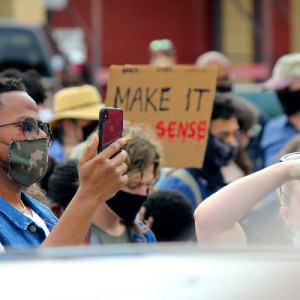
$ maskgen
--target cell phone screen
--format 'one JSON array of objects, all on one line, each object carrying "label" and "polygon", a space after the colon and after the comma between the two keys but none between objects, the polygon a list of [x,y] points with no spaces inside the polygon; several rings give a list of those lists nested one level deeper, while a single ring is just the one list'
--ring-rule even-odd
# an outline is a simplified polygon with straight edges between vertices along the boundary
[{"label": "cell phone screen", "polygon": [[106,107],[101,109],[99,115],[99,143],[98,152],[102,151],[105,148],[113,142],[122,137],[123,125],[123,112],[121,109],[117,108]]}]

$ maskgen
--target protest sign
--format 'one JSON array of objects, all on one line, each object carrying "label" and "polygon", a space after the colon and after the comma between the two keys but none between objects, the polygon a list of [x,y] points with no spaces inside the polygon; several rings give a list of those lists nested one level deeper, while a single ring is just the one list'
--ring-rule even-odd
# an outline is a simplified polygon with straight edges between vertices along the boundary
[{"label": "protest sign", "polygon": [[135,65],[129,65],[119,66],[113,65],[110,69],[110,76],[108,84],[107,95],[105,102],[106,106],[118,107],[124,110],[124,119],[131,121],[149,125],[156,133],[158,139],[162,142],[164,151],[164,165],[170,167],[202,167],[207,140],[216,84],[216,67],[204,67],[181,65],[171,66]]}]

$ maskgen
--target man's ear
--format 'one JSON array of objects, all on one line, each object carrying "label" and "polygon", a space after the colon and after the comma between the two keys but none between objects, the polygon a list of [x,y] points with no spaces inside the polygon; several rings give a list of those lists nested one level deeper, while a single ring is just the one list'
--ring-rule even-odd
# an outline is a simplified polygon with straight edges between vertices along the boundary
[{"label": "man's ear", "polygon": [[58,218],[60,218],[62,214],[62,209],[60,205],[56,203],[51,203],[50,208],[54,215]]},{"label": "man's ear", "polygon": [[280,209],[280,214],[284,222],[289,228],[293,228],[293,223],[291,219],[289,211],[288,211],[287,207],[283,206],[281,206]]}]

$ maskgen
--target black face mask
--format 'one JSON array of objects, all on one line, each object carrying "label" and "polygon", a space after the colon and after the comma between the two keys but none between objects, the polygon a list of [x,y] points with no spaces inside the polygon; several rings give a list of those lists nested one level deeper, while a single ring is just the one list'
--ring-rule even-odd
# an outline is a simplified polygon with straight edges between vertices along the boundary
[{"label": "black face mask", "polygon": [[234,146],[230,144],[211,134],[209,134],[205,156],[205,160],[210,164],[219,167],[225,166],[229,164],[234,161],[235,158],[238,150],[238,146]]},{"label": "black face mask", "polygon": [[279,99],[285,113],[287,116],[297,113],[299,110],[300,112],[300,90],[295,91],[291,91],[287,89],[284,90],[276,93]]},{"label": "black face mask", "polygon": [[224,86],[226,85],[217,85],[216,90],[216,91],[220,93],[224,93],[231,92],[232,90],[232,86],[230,85]]},{"label": "black face mask", "polygon": [[125,192],[123,191],[118,191],[114,197],[106,201],[106,203],[123,221],[126,225],[131,225],[134,221],[143,203],[147,198],[147,195],[144,196]]},{"label": "black face mask", "polygon": [[85,140],[89,137],[92,132],[96,129],[98,125],[98,121],[93,121],[91,124],[86,126],[82,128],[84,139]]}]

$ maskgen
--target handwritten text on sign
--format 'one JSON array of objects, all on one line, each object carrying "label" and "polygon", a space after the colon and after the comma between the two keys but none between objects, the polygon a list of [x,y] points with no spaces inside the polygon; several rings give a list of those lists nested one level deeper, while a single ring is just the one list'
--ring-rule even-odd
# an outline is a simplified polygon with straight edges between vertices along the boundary
[{"label": "handwritten text on sign", "polygon": [[212,67],[205,67],[185,66],[181,65],[169,67],[160,67],[159,66],[112,66],[110,72],[110,76],[107,93],[106,106],[121,107],[124,112],[124,119],[151,125],[156,132],[157,137],[161,140],[164,148],[165,165],[176,167],[201,167],[204,157],[212,107],[215,92],[216,76],[216,69]]}]

